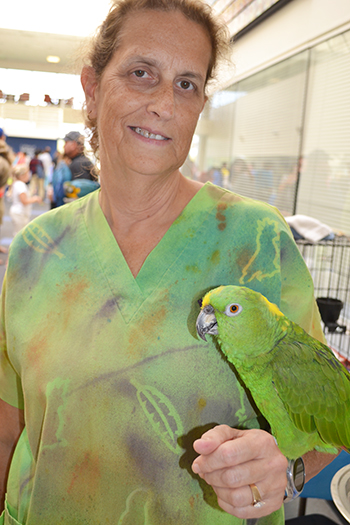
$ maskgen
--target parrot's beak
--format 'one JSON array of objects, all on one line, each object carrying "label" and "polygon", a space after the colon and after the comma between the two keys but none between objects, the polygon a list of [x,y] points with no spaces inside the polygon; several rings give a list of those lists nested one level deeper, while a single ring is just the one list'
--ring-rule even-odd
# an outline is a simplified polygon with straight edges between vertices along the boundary
[{"label": "parrot's beak", "polygon": [[202,309],[197,318],[196,327],[198,335],[205,341],[206,341],[205,333],[206,334],[218,335],[217,325],[217,321],[215,316],[213,307],[211,305],[207,305]]}]

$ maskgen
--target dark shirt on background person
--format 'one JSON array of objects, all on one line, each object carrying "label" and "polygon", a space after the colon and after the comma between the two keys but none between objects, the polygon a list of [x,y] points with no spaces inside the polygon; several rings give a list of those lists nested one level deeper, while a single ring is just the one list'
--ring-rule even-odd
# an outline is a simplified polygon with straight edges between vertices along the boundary
[{"label": "dark shirt on background person", "polygon": [[93,165],[91,161],[82,153],[72,159],[72,161],[69,167],[71,171],[72,175],[72,180],[81,179],[95,180],[95,178],[91,172]]},{"label": "dark shirt on background person", "polygon": [[34,157],[31,160],[29,166],[32,175],[36,175],[40,178],[44,178],[44,168],[42,162],[38,157],[38,153],[36,152]]},{"label": "dark shirt on background person", "polygon": [[72,131],[67,134],[64,138],[65,143],[64,150],[65,154],[71,159],[71,163],[69,167],[71,171],[72,175],[72,180],[81,179],[96,180],[95,176],[92,173],[93,165],[91,161],[85,156],[84,151],[84,136],[76,131]]}]

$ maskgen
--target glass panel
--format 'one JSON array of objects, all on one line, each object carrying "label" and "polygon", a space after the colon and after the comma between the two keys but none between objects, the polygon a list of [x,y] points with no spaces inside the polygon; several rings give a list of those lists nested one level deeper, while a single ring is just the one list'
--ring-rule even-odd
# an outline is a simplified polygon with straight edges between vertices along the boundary
[{"label": "glass panel", "polygon": [[214,95],[197,128],[200,154],[197,158],[201,180],[211,180],[238,193],[263,200],[279,207],[284,214],[293,214],[298,171],[307,66],[308,64],[308,50],[256,74]]},{"label": "glass panel", "polygon": [[304,138],[304,159],[300,181],[297,210],[301,214],[311,216],[330,226],[335,230],[350,234],[350,90],[350,32],[348,31],[313,48],[311,52],[310,77],[308,93]]}]

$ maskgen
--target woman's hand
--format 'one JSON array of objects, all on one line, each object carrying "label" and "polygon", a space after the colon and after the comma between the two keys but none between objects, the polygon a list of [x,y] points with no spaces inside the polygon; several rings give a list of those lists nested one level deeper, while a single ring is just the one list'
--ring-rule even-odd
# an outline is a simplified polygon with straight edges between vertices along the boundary
[{"label": "woman's hand", "polygon": [[[225,425],[220,425],[204,433],[202,437],[194,442],[194,450],[201,455],[196,458],[192,465],[192,470],[212,486],[217,496],[220,507],[227,512],[241,519],[256,518],[267,515],[280,508],[283,502],[285,488],[287,484],[286,472],[288,461],[279,450],[273,437],[268,433],[262,430],[238,430]],[[260,508],[253,507],[253,497],[250,484],[255,484],[264,503]]]}]

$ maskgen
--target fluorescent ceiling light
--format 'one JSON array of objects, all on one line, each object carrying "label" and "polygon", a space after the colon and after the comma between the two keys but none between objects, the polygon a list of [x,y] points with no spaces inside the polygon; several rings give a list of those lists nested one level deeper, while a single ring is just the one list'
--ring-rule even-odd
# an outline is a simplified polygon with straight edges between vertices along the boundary
[{"label": "fluorescent ceiling light", "polygon": [[50,55],[46,57],[47,62],[52,63],[59,63],[60,61],[60,57],[56,56],[54,56]]}]

